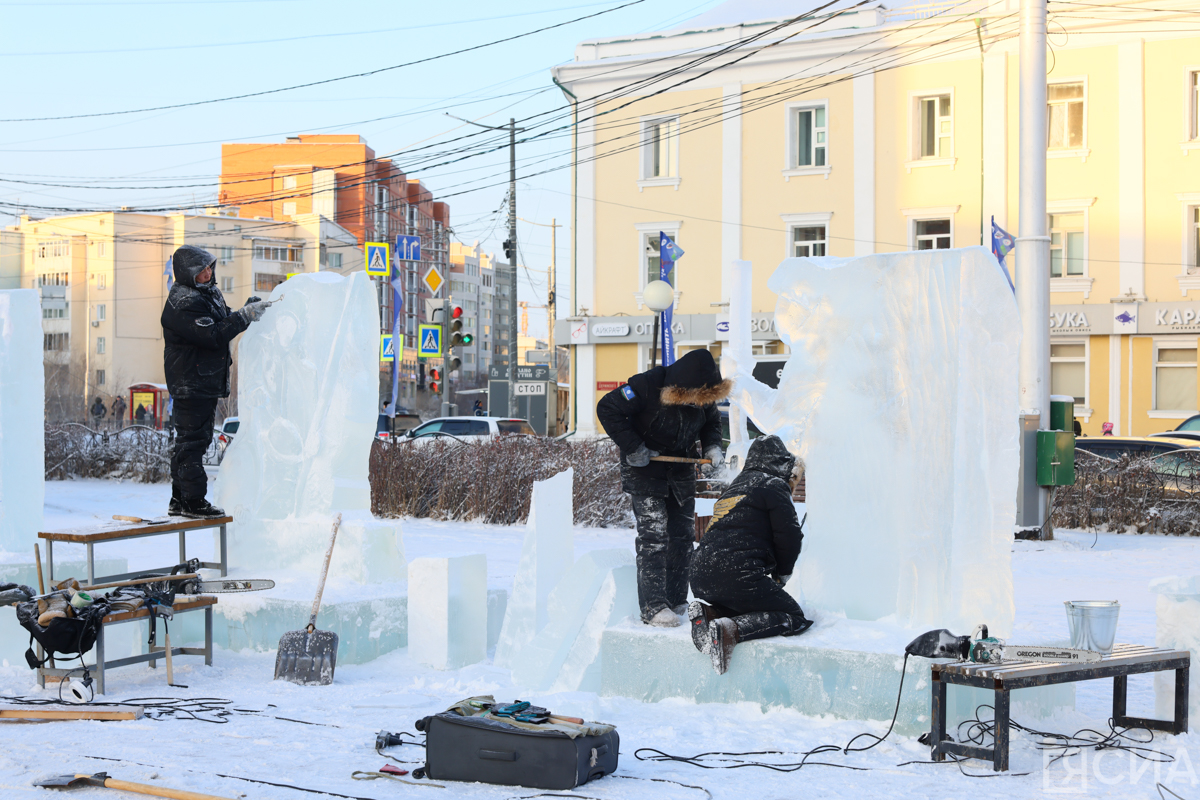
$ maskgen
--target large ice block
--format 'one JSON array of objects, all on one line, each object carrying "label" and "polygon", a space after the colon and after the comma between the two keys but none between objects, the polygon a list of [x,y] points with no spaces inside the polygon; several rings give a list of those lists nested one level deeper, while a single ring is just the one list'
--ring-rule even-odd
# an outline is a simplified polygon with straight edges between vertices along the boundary
[{"label": "large ice block", "polygon": [[[1150,589],[1157,594],[1156,607],[1156,646],[1190,651],[1194,665],[1200,663],[1200,582],[1200,576],[1176,577],[1159,578],[1151,582]],[[1154,681],[1156,716],[1161,719],[1174,719],[1175,672],[1156,672]],[[1189,672],[1189,719],[1200,720],[1200,667]]]},{"label": "large ice block", "polygon": [[600,687],[600,644],[604,630],[611,625],[639,611],[636,588],[635,557],[631,550],[610,549],[593,551],[583,555],[564,576],[549,597],[549,622],[522,650],[512,672],[514,682],[527,688],[542,691],[598,691]]},{"label": "large ice block", "polygon": [[408,643],[410,656],[416,661],[436,669],[455,669],[482,661],[487,655],[487,567],[485,554],[449,558],[418,558],[409,563]]},{"label": "large ice block", "polygon": [[759,383],[739,361],[733,399],[762,430],[778,434],[807,461],[807,513],[805,546],[792,587],[816,607],[868,621],[894,616],[901,625],[969,630],[984,621],[996,635],[1010,635],[1014,611],[1010,553],[1018,471],[1018,312],[1013,295],[993,256],[981,247],[874,255],[860,258],[786,259],[767,283],[777,295],[775,328],[791,350],[777,391]]},{"label": "large ice block", "polygon": [[381,582],[403,578],[403,551],[397,524],[371,521],[368,464],[377,419],[379,330],[377,296],[369,277],[359,271],[348,277],[322,272],[298,275],[275,288],[269,299],[279,301],[243,335],[238,348],[238,404],[240,428],[222,463],[215,493],[217,503],[231,513],[235,520],[228,531],[231,563],[259,568],[317,568],[328,542],[331,518],[342,512],[346,529],[335,550],[331,573]]},{"label": "large ice block", "polygon": [[533,484],[530,508],[522,551],[494,660],[497,666],[512,668],[517,664],[521,651],[548,622],[550,593],[573,563],[573,469],[568,469],[544,481],[538,481]]},{"label": "large ice block", "polygon": [[0,550],[29,555],[43,522],[44,484],[44,388],[42,316],[39,294],[31,289],[0,290]]}]

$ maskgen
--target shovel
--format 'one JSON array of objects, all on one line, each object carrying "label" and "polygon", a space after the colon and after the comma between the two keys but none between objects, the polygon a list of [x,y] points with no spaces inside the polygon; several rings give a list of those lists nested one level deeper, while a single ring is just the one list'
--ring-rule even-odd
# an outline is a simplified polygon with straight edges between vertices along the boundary
[{"label": "shovel", "polygon": [[157,786],[134,783],[110,778],[106,773],[102,772],[94,775],[64,775],[38,782],[33,785],[44,788],[65,789],[84,787],[99,787],[180,800],[232,800],[228,798]]},{"label": "shovel", "polygon": [[322,569],[309,623],[306,629],[286,632],[282,636],[279,643],[275,671],[275,680],[282,679],[302,685],[327,685],[333,682],[338,645],[338,635],[333,632],[317,630],[315,626],[322,595],[341,518],[340,513],[334,521],[331,539]]}]

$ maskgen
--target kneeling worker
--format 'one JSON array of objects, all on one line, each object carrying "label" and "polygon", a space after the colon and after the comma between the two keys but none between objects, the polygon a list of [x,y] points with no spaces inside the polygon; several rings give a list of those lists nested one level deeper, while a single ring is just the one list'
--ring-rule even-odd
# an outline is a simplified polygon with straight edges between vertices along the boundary
[{"label": "kneeling worker", "polygon": [[690,564],[691,589],[696,598],[687,609],[694,646],[709,656],[718,675],[726,671],[735,645],[740,641],[802,634],[812,625],[795,599],[784,590],[801,550],[803,536],[792,499],[792,491],[803,475],[804,464],[789,452],[780,438],[774,435],[757,438],[749,449],[744,469],[715,504],[713,517]]}]

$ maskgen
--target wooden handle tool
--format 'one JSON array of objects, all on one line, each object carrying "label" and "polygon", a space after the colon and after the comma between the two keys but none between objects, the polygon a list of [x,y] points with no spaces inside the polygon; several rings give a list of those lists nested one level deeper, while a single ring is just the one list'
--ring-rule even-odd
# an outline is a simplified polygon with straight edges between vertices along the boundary
[{"label": "wooden handle tool", "polygon": [[673,463],[708,464],[712,463],[710,459],[698,458],[693,458],[666,456],[650,456],[650,461]]}]

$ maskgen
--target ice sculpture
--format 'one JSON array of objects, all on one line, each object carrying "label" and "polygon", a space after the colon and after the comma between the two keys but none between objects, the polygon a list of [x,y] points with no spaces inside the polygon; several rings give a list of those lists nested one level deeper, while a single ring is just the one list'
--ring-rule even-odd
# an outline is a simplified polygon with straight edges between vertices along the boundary
[{"label": "ice sculpture", "polygon": [[522,551],[494,660],[497,666],[513,668],[521,651],[546,624],[549,618],[549,600],[551,592],[574,562],[573,527],[573,469],[568,469],[544,481],[538,481],[533,484],[530,509]]},{"label": "ice sculpture", "polygon": [[[1193,662],[1200,658],[1200,576],[1159,578],[1151,582],[1150,588],[1156,595],[1156,646],[1190,651]],[[1170,720],[1174,718],[1175,686],[1175,672],[1155,672],[1155,714],[1160,719]],[[1189,684],[1189,719],[1200,719],[1200,671],[1190,671]]]},{"label": "ice sculpture", "polygon": [[600,644],[605,628],[625,618],[639,615],[636,585],[635,558],[632,550],[611,549],[592,551],[582,556],[562,578],[549,597],[549,622],[522,650],[512,672],[514,682],[528,688],[541,691],[598,691],[600,687]]},{"label": "ice sculpture", "polygon": [[333,515],[341,512],[345,536],[340,534],[331,566],[331,574],[369,581],[402,580],[404,561],[399,529],[395,524],[371,519],[368,462],[377,419],[379,330],[376,293],[368,276],[360,271],[348,277],[320,272],[297,275],[275,288],[269,299],[279,301],[243,335],[238,348],[238,390],[239,430],[221,465],[215,501],[236,519],[229,531],[231,561],[237,566],[318,568],[324,552]]},{"label": "ice sculpture", "polygon": [[1018,467],[1017,365],[1020,330],[1015,298],[993,257],[983,247],[841,258],[786,259],[767,283],[778,297],[774,324],[791,353],[776,391],[752,379],[751,365],[738,362],[733,399],[762,430],[778,434],[807,460],[808,523],[795,591],[802,589],[810,605],[868,621],[893,616],[900,624],[968,631],[984,621],[999,636],[1010,634],[1014,612],[1010,554]]},{"label": "ice sculpture", "polygon": [[418,662],[436,669],[455,669],[482,661],[486,658],[487,636],[487,564],[485,554],[448,558],[416,558],[409,565],[408,644],[410,656]]},{"label": "ice sculpture", "polygon": [[32,289],[0,290],[0,551],[10,551],[28,556],[43,522],[44,484],[44,388],[42,315],[39,294]]}]

